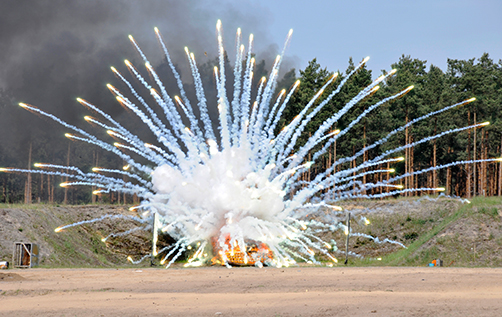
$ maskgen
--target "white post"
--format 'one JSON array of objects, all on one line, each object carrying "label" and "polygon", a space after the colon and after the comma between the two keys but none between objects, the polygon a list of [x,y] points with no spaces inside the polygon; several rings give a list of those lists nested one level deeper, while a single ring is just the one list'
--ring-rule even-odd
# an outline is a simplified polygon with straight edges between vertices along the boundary
[{"label": "white post", "polygon": [[158,213],[154,211],[153,224],[152,244],[151,263],[152,266],[154,262],[154,259],[157,255],[157,249],[158,231],[158,224],[159,222],[158,217]]}]

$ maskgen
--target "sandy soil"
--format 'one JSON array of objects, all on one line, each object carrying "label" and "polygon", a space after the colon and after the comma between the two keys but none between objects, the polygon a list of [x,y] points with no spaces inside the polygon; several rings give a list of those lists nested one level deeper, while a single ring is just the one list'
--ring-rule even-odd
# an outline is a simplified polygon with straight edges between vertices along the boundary
[{"label": "sandy soil", "polygon": [[284,269],[266,268],[260,269],[252,267],[228,269],[221,267],[189,269],[37,269],[0,271],[0,316],[7,316],[218,316],[349,316],[502,316],[502,268],[344,268],[299,267]]}]

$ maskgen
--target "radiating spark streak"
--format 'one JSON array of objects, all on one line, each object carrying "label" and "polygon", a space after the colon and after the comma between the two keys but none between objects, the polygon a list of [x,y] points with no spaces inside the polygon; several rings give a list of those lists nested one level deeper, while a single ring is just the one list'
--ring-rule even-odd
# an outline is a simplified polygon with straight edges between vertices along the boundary
[{"label": "radiating spark streak", "polygon": [[[319,172],[319,158],[339,139],[343,137],[365,117],[378,107],[409,92],[413,86],[374,103],[353,120],[343,124],[341,130],[334,130],[333,126],[360,102],[374,95],[383,81],[397,72],[392,70],[376,79],[320,125],[310,138],[299,144],[307,126],[340,91],[348,80],[368,62],[367,57],[340,81],[336,73],[329,77],[320,90],[315,93],[296,117],[279,132],[275,132],[288,103],[300,86],[297,80],[289,91],[282,90],[276,100],[272,101],[285,51],[291,38],[292,30],[288,34],[282,50],[273,62],[268,78],[262,77],[257,87],[252,87],[255,63],[252,51],[253,35],[249,37],[247,51],[242,42],[242,30],[237,30],[233,70],[233,92],[226,91],[228,62],[223,44],[222,25],[218,19],[216,27],[218,63],[214,70],[219,124],[215,130],[209,114],[208,103],[194,53],[185,47],[199,109],[195,112],[186,94],[181,77],[175,68],[159,30],[154,29],[178,87],[180,96],[170,96],[158,73],[131,35],[130,41],[140,55],[150,77],[145,79],[130,61],[125,60],[130,76],[150,92],[150,98],[144,99],[127,78],[112,66],[111,71],[130,89],[124,94],[110,84],[106,85],[121,105],[132,111],[155,136],[157,140],[147,144],[97,107],[80,98],[78,102],[101,116],[99,120],[89,116],[84,117],[86,121],[105,131],[118,141],[112,145],[33,106],[21,103],[21,107],[52,119],[74,132],[65,134],[67,138],[96,145],[119,156],[126,161],[124,169],[95,167],[92,173],[86,173],[77,167],[40,163],[35,164],[40,170],[1,167],[0,172],[35,173],[68,177],[69,181],[61,183],[62,187],[90,185],[97,188],[93,194],[102,194],[117,191],[136,195],[142,199],[140,205],[129,208],[139,216],[109,215],[55,228],[56,232],[76,226],[106,220],[135,220],[140,224],[128,230],[107,235],[102,241],[115,237],[127,236],[139,230],[153,230],[153,251],[136,261],[130,255],[127,259],[133,263],[162,254],[161,264],[169,267],[186,252],[189,266],[199,266],[209,261],[206,248],[211,244],[219,262],[228,267],[238,261],[243,265],[254,264],[258,266],[269,265],[279,267],[295,264],[297,260],[319,264],[318,255],[337,263],[333,252],[339,252],[335,242],[324,241],[321,234],[347,231],[347,235],[369,238],[378,243],[390,243],[405,247],[402,243],[350,231],[343,222],[345,212],[336,202],[352,199],[376,199],[407,193],[426,191],[443,192],[445,188],[406,188],[398,182],[403,178],[457,165],[501,161],[497,159],[460,161],[423,169],[376,182],[364,182],[359,179],[367,175],[396,173],[393,167],[383,168],[382,165],[403,161],[403,157],[387,158],[392,154],[452,133],[484,127],[487,123],[452,129],[387,151],[347,168],[342,167],[389,140],[392,136],[419,121],[472,102],[473,98],[419,117],[392,131],[384,138],[363,148],[350,157],[337,158],[330,168]],[[156,234],[167,234],[177,242],[156,252]],[[145,165],[134,160],[122,151],[133,152]],[[306,171],[316,176],[307,181],[302,175]],[[358,223],[368,225],[370,221],[361,215]],[[385,188],[390,191],[378,194],[377,188]],[[152,102],[161,108],[156,110],[148,104]],[[122,179],[109,174],[122,175]],[[253,252],[247,250],[255,245]],[[159,109],[164,116],[157,115]]]},{"label": "radiating spark streak", "polygon": [[91,170],[94,172],[103,172],[114,173],[124,175],[129,177],[135,179],[142,184],[147,187],[149,188],[153,185],[151,183],[147,181],[135,174],[130,173],[122,170],[110,169],[95,167]]},{"label": "radiating spark streak", "polygon": [[145,166],[139,164],[134,161],[128,156],[121,153],[108,144],[104,142],[99,140],[95,137],[84,131],[76,127],[65,122],[58,118],[35,107],[22,103],[18,104],[24,108],[38,113],[51,119],[57,122],[63,126],[73,130],[88,137],[89,143],[95,144],[104,149],[114,153],[122,158],[127,161],[137,169],[149,174],[151,171],[151,169]]},{"label": "radiating spark streak", "polygon": [[61,226],[55,229],[55,232],[59,232],[66,229],[73,227],[78,226],[85,224],[88,224],[102,221],[106,219],[129,219],[134,220],[141,223],[144,223],[144,220],[140,218],[133,216],[119,215],[121,214],[114,215],[108,214],[110,215],[105,215],[101,217],[89,220],[86,220],[67,225]]}]

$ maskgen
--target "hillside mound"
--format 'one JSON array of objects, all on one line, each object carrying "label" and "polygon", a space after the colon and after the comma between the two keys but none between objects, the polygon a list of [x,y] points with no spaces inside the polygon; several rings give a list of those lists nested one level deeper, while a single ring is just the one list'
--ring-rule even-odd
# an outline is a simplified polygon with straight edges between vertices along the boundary
[{"label": "hillside mound", "polygon": [[[364,236],[351,236],[349,240],[349,265],[361,265],[424,266],[438,258],[442,259],[445,266],[475,267],[479,266],[502,267],[502,198],[477,198],[468,204],[456,199],[404,198],[378,201],[353,201],[344,203],[343,207],[353,215],[351,223],[352,232],[358,232],[376,237],[381,241],[388,239],[401,243],[407,248],[391,243],[378,243]],[[127,255],[137,259],[151,252],[151,229],[135,231],[122,236],[111,237],[104,243],[102,239],[112,233],[124,232],[137,227],[138,223],[133,220],[112,220],[108,219],[98,222],[69,228],[57,233],[53,230],[59,226],[101,217],[105,215],[137,215],[125,206],[107,205],[65,206],[36,205],[0,205],[0,259],[11,262],[14,242],[29,242],[38,244],[40,251],[40,267],[105,267],[128,266]],[[325,241],[337,241],[333,251],[338,260],[345,257],[345,234],[340,230],[333,234],[328,233],[321,237]],[[168,238],[162,236],[158,242],[165,245],[170,242]],[[370,224],[360,220],[362,216],[366,217]],[[320,256],[319,261],[329,260]],[[150,265],[150,260],[141,265]]]},{"label": "hillside mound", "polygon": [[151,234],[143,231],[137,231],[122,237],[111,237],[105,244],[102,239],[112,233],[122,232],[138,226],[135,221],[126,219],[116,220],[106,219],[102,221],[69,228],[57,233],[54,231],[58,227],[77,222],[94,219],[107,215],[136,215],[125,206],[108,206],[96,205],[74,206],[28,205],[3,205],[0,209],[0,260],[12,261],[13,246],[15,242],[27,242],[39,244],[39,265],[43,267],[107,267],[119,265],[127,265],[127,255],[135,256],[150,253],[148,239]]},{"label": "hillside mound", "polygon": [[394,200],[372,201],[347,205],[347,209],[357,210],[371,221],[371,225],[366,226],[358,224],[354,224],[354,230],[372,235],[381,239],[388,238],[402,243],[408,248],[403,248],[394,244],[378,244],[368,238],[352,237],[348,248],[365,256],[363,261],[352,261],[356,265],[424,266],[439,258],[445,266],[474,267],[502,267],[502,199],[497,197],[484,198],[478,197],[467,203],[460,200],[446,198],[434,199],[426,197],[421,199],[402,198]]}]

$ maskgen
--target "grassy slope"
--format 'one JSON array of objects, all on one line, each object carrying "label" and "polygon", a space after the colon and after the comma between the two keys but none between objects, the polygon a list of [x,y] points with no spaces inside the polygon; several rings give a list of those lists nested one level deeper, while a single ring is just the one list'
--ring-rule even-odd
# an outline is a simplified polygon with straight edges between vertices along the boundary
[{"label": "grassy slope", "polygon": [[100,239],[112,232],[120,232],[132,227],[133,223],[126,221],[107,221],[70,228],[58,233],[53,230],[62,225],[95,218],[108,214],[129,214],[126,207],[90,205],[84,206],[66,206],[34,205],[0,205],[0,260],[12,261],[13,242],[29,242],[38,244],[40,249],[40,266],[45,267],[112,267],[118,265],[128,265],[126,258],[128,254],[142,254],[145,237],[138,235],[133,235],[126,239],[111,238],[105,245]]},{"label": "grassy slope", "polygon": [[[406,249],[390,244],[378,244],[366,238],[354,237],[350,239],[349,249],[364,256],[364,259],[350,258],[349,265],[362,266],[370,265],[407,266],[424,266],[436,258],[441,258],[446,266],[493,266],[502,267],[502,198],[476,198],[469,204],[462,204],[455,200],[445,199],[434,201],[401,198],[396,200],[365,202],[348,202],[344,207],[366,216],[372,221],[369,226],[354,221],[352,226],[354,231],[370,234],[381,239],[387,238],[399,241],[406,245]],[[124,259],[130,254],[136,258],[150,251],[149,234],[139,233],[112,239],[106,244],[102,242],[101,238],[112,232],[119,232],[132,228],[134,224],[126,221],[116,222],[109,221],[67,229],[60,233],[55,233],[54,229],[61,225],[94,218],[107,214],[129,214],[126,207],[92,205],[84,206],[12,205],[0,205],[0,260],[12,261],[12,242],[21,241],[39,243],[41,251],[41,267],[104,267],[129,265]],[[345,249],[343,233],[338,233],[334,236],[323,238],[327,241],[334,237],[338,242],[339,253],[335,255],[341,260]]]},{"label": "grassy slope", "polygon": [[[375,258],[355,259],[351,261],[352,265],[425,266],[434,259],[439,258],[443,260],[445,266],[475,267],[479,266],[502,267],[502,199],[497,197],[484,198],[479,197],[472,200],[471,204],[461,204],[454,208],[444,199],[435,204],[435,209],[431,210],[431,206],[426,206],[423,212],[389,214],[376,217],[375,225],[365,230],[382,237],[396,238],[408,247],[405,249],[401,249],[381,255],[381,260],[375,260]],[[389,235],[386,231],[392,228],[398,228]]]}]

